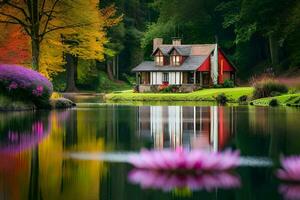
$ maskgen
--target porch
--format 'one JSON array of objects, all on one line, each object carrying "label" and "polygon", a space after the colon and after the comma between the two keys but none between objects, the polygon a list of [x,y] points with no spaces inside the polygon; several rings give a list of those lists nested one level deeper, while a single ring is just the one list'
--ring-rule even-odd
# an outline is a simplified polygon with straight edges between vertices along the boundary
[{"label": "porch", "polygon": [[186,86],[184,87],[190,86],[205,87],[209,87],[207,86],[211,85],[211,80],[210,73],[208,72],[191,71],[188,71],[184,72],[141,72],[137,73],[136,78],[137,85],[150,86],[157,86],[165,84],[167,85]]}]

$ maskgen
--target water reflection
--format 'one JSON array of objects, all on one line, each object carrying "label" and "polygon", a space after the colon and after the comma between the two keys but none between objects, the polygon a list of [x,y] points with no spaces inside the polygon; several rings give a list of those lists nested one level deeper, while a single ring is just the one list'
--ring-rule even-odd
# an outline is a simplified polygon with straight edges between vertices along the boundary
[{"label": "water reflection", "polygon": [[284,185],[280,185],[279,190],[280,194],[281,193],[285,200],[299,200],[300,198],[300,185],[298,184],[282,184]]},{"label": "water reflection", "polygon": [[198,148],[217,151],[224,148],[231,136],[235,135],[236,128],[235,119],[236,115],[234,111],[234,107],[229,108],[227,107],[201,107],[165,106],[153,106],[147,107],[143,106],[138,108],[138,118],[139,116],[138,132],[142,138],[152,136],[154,143],[154,148],[174,148],[182,146],[195,149]]},{"label": "water reflection", "polygon": [[[0,113],[0,199],[8,200],[47,199],[88,199],[112,200],[135,199],[159,199],[163,200],[172,199],[186,199],[169,193],[144,189],[137,185],[128,184],[127,174],[132,170],[130,166],[126,164],[64,159],[64,154],[71,152],[119,152],[138,151],[142,148],[160,148],[183,146],[189,149],[198,149],[219,150],[228,147],[241,150],[242,156],[255,156],[264,157],[276,161],[280,154],[300,154],[299,137],[299,123],[300,111],[295,109],[276,109],[245,107],[195,107],[173,106],[169,107],[155,106],[147,106],[135,107],[129,106],[105,105],[96,109],[81,109],[48,112],[44,111],[38,112]],[[213,193],[202,190],[195,191],[190,199],[280,199],[281,195],[277,192],[278,186],[272,169],[261,166],[257,168],[243,167],[237,170],[242,186],[238,189],[226,190],[219,190],[223,187],[213,187]],[[189,185],[186,178],[183,185]]]},{"label": "water reflection", "polygon": [[20,113],[16,113],[13,115],[8,115],[8,117],[2,118],[0,128],[1,132],[0,149],[0,154],[18,153],[34,147],[48,135],[52,127],[48,124],[51,124],[50,120],[46,118],[28,118]]},{"label": "water reflection", "polygon": [[202,190],[211,191],[217,189],[227,189],[238,188],[240,185],[240,180],[238,176],[228,172],[205,173],[203,174],[174,174],[165,172],[157,171],[145,170],[133,169],[129,174],[129,178],[130,182],[134,184],[138,184],[144,189],[156,189],[166,191],[171,191],[171,190],[187,188],[191,190]]}]

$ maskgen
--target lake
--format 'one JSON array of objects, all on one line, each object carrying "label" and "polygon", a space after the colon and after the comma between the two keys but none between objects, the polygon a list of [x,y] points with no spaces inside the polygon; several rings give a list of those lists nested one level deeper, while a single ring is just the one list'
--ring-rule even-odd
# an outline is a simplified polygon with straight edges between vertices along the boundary
[{"label": "lake", "polygon": [[[74,200],[78,199],[91,200],[145,200],[228,199],[295,199],[300,198],[300,185],[288,185],[277,180],[274,173],[279,164],[280,155],[300,154],[300,110],[295,108],[273,108],[238,106],[228,106],[224,107],[212,106],[139,106],[102,104],[89,109],[82,106],[76,109],[48,111],[0,113],[0,199],[6,200],[49,199]],[[167,174],[136,172],[131,165],[125,163],[128,153],[139,151],[143,148],[154,149],[170,148],[175,149],[182,146],[186,149],[201,149],[209,151],[221,151],[229,148],[239,150],[242,157],[250,161],[229,174],[221,174],[217,176],[199,177],[185,177],[184,173],[179,176]],[[133,172],[137,181],[132,181],[129,177]],[[234,185],[228,184],[230,180],[236,181]],[[189,187],[191,181],[194,187]]]}]

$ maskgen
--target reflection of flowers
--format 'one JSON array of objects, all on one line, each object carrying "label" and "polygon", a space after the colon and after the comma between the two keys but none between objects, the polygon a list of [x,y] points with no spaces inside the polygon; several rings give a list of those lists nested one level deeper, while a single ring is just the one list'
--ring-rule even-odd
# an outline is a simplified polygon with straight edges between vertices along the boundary
[{"label": "reflection of flowers", "polygon": [[206,152],[198,150],[192,150],[191,152],[183,151],[161,150],[155,150],[151,151],[147,150],[142,150],[140,154],[138,154],[131,156],[129,162],[137,168],[141,169],[160,170],[183,170],[192,171],[196,170],[211,171],[219,171],[232,169],[236,167],[239,163],[239,152],[225,151],[224,153]]},{"label": "reflection of flowers", "polygon": [[147,189],[160,189],[164,191],[170,191],[174,189],[180,189],[187,188],[194,191],[199,190],[203,190],[210,191],[217,188],[221,189],[225,189],[236,188],[240,186],[240,181],[239,177],[227,172],[222,172],[198,174],[175,174],[159,171],[143,170],[139,170],[135,169],[129,173],[128,179],[132,183],[136,184],[140,184],[142,188]]},{"label": "reflection of flowers", "polygon": [[279,192],[283,195],[284,199],[290,200],[294,200],[298,199],[299,200],[300,198],[300,185],[298,184],[294,185],[290,184],[291,185],[280,185],[279,190]]},{"label": "reflection of flowers", "polygon": [[290,156],[292,157],[282,158],[281,161],[282,169],[278,170],[277,173],[278,178],[288,181],[295,181],[300,182],[300,156]]},{"label": "reflection of flowers", "polygon": [[7,140],[4,144],[0,145],[0,152],[3,153],[17,153],[25,150],[28,149],[37,144],[49,133],[50,127],[48,127],[48,131],[44,129],[44,125],[42,122],[38,121],[32,124],[32,126],[31,131],[25,131],[21,133],[19,132],[13,131],[9,131],[8,134],[8,142]]}]

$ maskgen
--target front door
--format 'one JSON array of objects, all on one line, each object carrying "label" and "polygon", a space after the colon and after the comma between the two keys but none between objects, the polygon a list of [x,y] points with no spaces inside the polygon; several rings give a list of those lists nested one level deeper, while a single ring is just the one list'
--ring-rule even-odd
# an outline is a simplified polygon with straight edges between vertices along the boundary
[{"label": "front door", "polygon": [[203,72],[202,75],[202,81],[203,79],[202,83],[203,81],[202,85],[205,86],[209,86],[210,82],[210,76],[209,72]]}]

